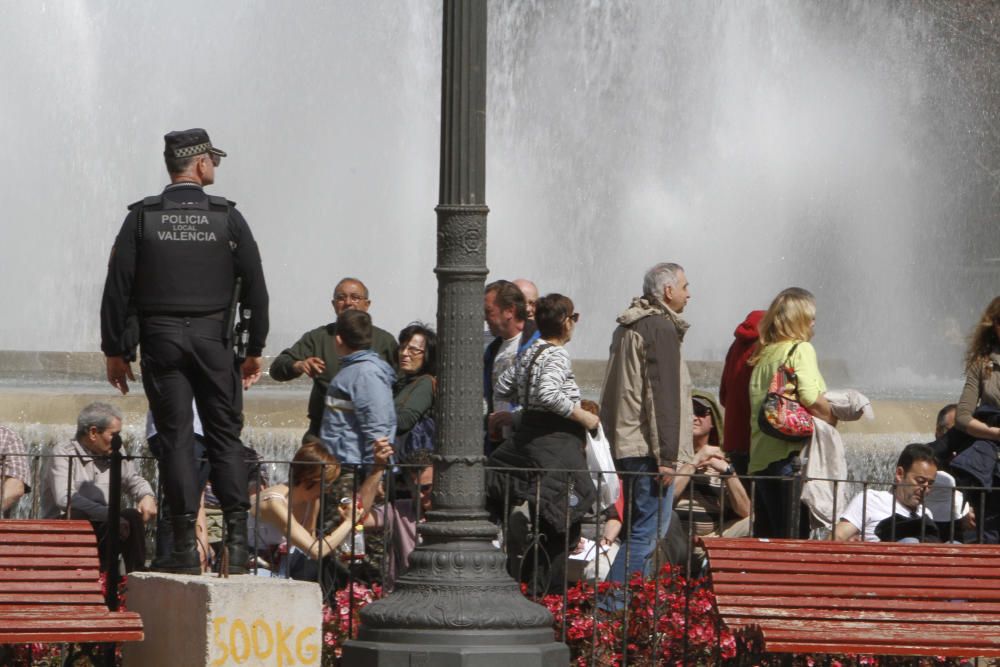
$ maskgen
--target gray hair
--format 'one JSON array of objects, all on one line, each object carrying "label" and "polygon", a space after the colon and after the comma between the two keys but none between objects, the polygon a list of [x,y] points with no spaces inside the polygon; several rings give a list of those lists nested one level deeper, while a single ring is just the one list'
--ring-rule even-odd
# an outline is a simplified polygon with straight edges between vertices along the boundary
[{"label": "gray hair", "polygon": [[369,299],[369,292],[368,288],[363,281],[354,277],[348,276],[343,278],[337,282],[334,288],[334,294],[336,294],[336,289],[346,282],[354,282],[360,285],[364,292],[364,297],[366,300]]},{"label": "gray hair", "polygon": [[103,432],[110,428],[115,419],[122,421],[123,416],[120,410],[109,404],[101,402],[93,402],[84,407],[79,414],[77,421],[76,439],[79,439],[88,433],[91,427],[96,427],[99,432]]},{"label": "gray hair", "polygon": [[647,271],[644,277],[643,284],[643,295],[654,298],[658,303],[663,303],[663,294],[666,287],[676,287],[678,282],[678,276],[679,272],[683,271],[683,267],[675,263],[658,263]]}]

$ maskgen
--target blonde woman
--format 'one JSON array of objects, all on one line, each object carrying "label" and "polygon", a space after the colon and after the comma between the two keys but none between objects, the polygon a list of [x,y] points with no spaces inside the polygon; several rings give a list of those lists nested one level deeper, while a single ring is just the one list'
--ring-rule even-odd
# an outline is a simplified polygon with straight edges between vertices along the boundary
[{"label": "blonde woman", "polygon": [[[784,363],[795,371],[798,384],[798,401],[814,416],[835,425],[836,420],[824,395],[826,386],[818,367],[816,352],[810,342],[813,337],[816,318],[815,298],[809,291],[796,287],[784,289],[775,297],[759,326],[760,336],[758,346],[748,362],[753,368],[749,387],[751,444],[748,471],[751,476],[788,476],[792,470],[792,460],[807,443],[782,440],[762,432],[758,423],[758,416],[775,372]],[[754,535],[760,537],[804,537],[808,523],[808,512],[800,512],[801,524],[795,527],[789,525],[788,486],[780,479],[758,479],[753,500],[754,522]]]}]

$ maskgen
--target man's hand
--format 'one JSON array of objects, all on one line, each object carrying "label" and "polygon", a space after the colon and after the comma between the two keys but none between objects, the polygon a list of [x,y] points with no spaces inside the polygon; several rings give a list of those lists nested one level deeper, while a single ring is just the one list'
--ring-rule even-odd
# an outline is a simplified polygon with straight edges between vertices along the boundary
[{"label": "man's hand", "polygon": [[960,528],[964,530],[971,531],[976,529],[976,517],[973,508],[970,506],[967,514],[962,517],[959,523]]},{"label": "man's hand", "polygon": [[137,509],[140,513],[144,523],[148,523],[156,517],[158,512],[154,497],[147,494],[137,503]]},{"label": "man's hand", "polygon": [[262,372],[261,356],[248,356],[241,365],[241,370],[243,389],[247,390],[260,379]]},{"label": "man's hand", "polygon": [[314,378],[325,371],[325,363],[323,359],[313,356],[293,363],[292,368],[299,374],[305,374],[311,378]]},{"label": "man's hand", "polygon": [[503,431],[504,427],[513,427],[513,414],[510,412],[501,411],[495,412],[489,415],[487,424],[489,437],[491,441],[498,441],[503,439]]},{"label": "man's hand", "polygon": [[675,474],[675,470],[673,467],[663,466],[658,466],[658,470],[660,477],[660,482],[662,486],[669,486],[672,482]]},{"label": "man's hand", "polygon": [[390,458],[394,455],[394,450],[390,444],[388,438],[379,438],[373,442],[373,449],[374,465],[383,467],[388,465]]},{"label": "man's hand", "polygon": [[121,392],[122,395],[126,395],[129,391],[128,380],[136,381],[132,371],[130,363],[126,361],[124,357],[118,356],[110,356],[106,358],[106,366],[107,378],[110,384]]}]

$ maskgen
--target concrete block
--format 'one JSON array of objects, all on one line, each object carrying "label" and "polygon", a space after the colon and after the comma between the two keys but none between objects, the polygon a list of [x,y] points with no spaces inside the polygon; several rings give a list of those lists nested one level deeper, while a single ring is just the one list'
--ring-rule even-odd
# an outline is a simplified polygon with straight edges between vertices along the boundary
[{"label": "concrete block", "polygon": [[154,573],[133,573],[128,576],[127,607],[143,616],[145,641],[124,644],[123,651],[124,667],[186,666],[224,667],[229,665],[281,667],[288,665],[320,665],[322,645],[322,601],[319,586],[315,583],[243,575],[224,579],[213,575],[195,576]]}]

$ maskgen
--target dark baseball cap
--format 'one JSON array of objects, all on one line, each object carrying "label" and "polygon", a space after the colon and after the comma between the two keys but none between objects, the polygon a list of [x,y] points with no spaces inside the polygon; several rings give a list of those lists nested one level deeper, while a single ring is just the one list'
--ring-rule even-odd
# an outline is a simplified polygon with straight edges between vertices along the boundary
[{"label": "dark baseball cap", "polygon": [[207,153],[226,158],[227,153],[217,148],[213,147],[207,132],[199,127],[186,130],[169,132],[164,136],[165,146],[164,156],[168,157],[179,158],[191,157],[202,154]]}]

